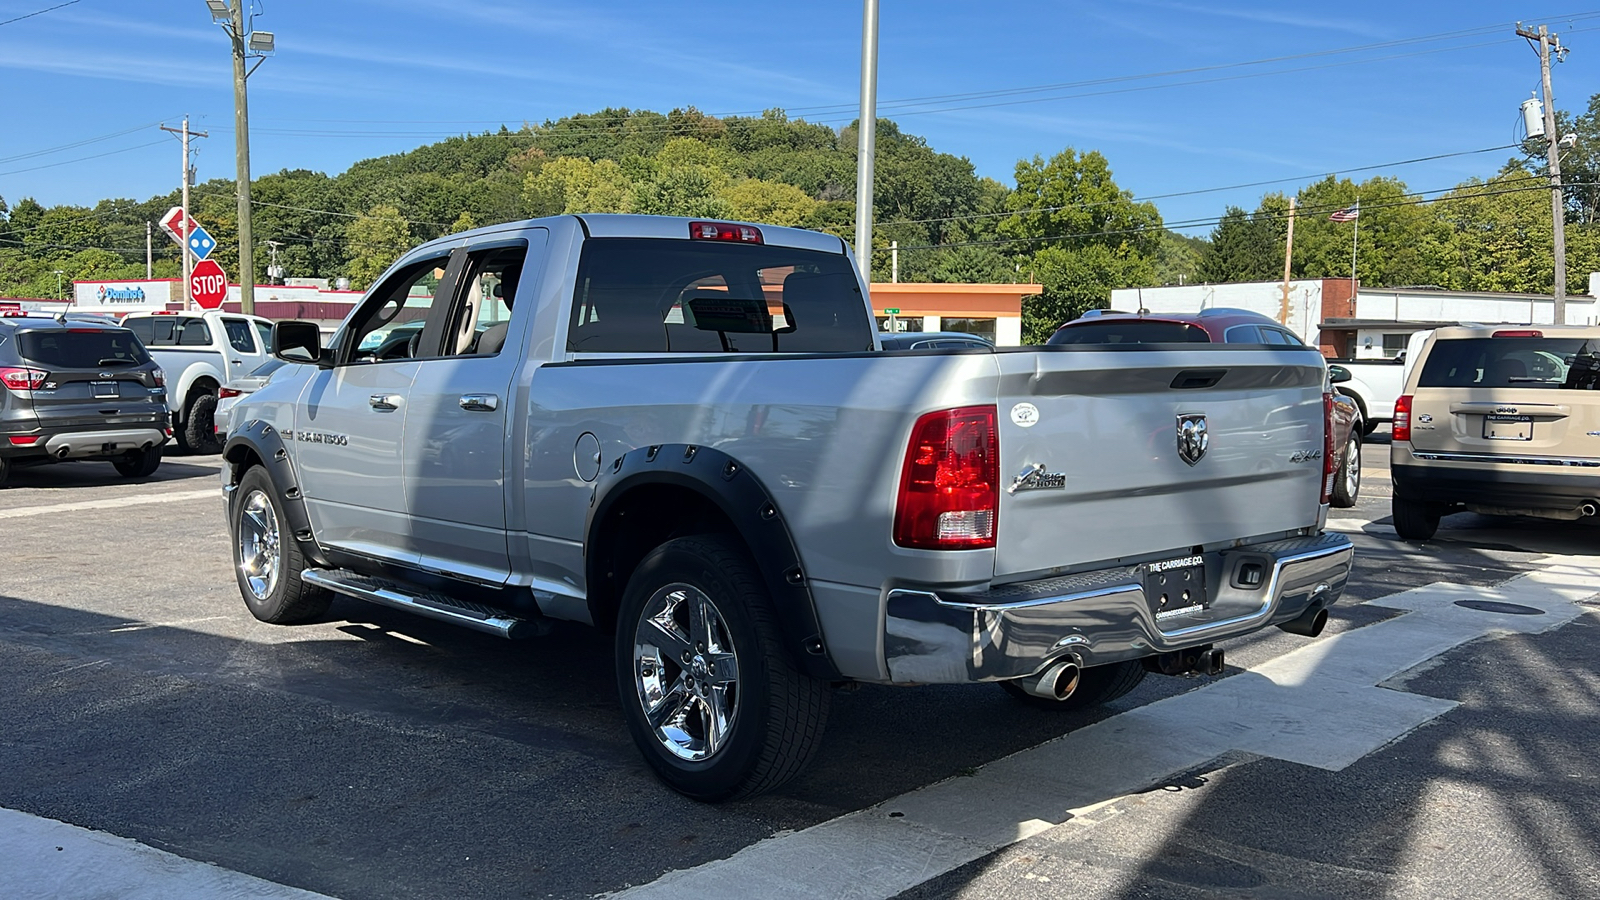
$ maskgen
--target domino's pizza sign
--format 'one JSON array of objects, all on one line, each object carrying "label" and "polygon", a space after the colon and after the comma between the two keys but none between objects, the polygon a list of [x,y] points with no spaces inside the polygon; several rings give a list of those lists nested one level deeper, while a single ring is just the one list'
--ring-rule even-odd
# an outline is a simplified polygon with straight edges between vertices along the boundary
[{"label": "domino's pizza sign", "polygon": [[73,307],[87,311],[101,311],[118,314],[139,311],[162,310],[175,292],[173,282],[164,280],[118,282],[75,282],[73,294]]}]

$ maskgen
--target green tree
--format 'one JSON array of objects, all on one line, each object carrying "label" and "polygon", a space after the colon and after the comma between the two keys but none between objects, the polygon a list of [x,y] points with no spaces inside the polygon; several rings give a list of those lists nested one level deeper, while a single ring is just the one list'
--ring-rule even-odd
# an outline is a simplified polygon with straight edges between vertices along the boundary
[{"label": "green tree", "polygon": [[596,162],[584,157],[563,157],[549,161],[528,177],[523,188],[523,203],[528,212],[535,216],[592,212],[630,212],[632,203],[632,186],[620,166],[613,160],[603,159]]},{"label": "green tree", "polygon": [[1197,280],[1210,283],[1270,280],[1281,277],[1284,254],[1287,201],[1282,195],[1268,195],[1254,213],[1247,214],[1243,209],[1230,206],[1211,234],[1209,244],[1200,255],[1196,271]]},{"label": "green tree", "polygon": [[799,225],[809,219],[818,204],[799,187],[779,182],[770,182],[755,178],[746,178],[728,185],[719,192],[719,198],[730,217],[739,220],[790,226]]},{"label": "green tree", "polygon": [[353,286],[359,289],[368,287],[401,255],[412,246],[413,240],[409,225],[394,206],[378,205],[349,223],[346,230],[347,247],[349,254],[348,272]]},{"label": "green tree", "polygon": [[[1379,176],[1357,184],[1348,179],[1336,179],[1330,176],[1299,191],[1300,214],[1295,229],[1293,275],[1307,278],[1350,277],[1353,240],[1358,241],[1357,275],[1363,284],[1388,286],[1444,284],[1449,274],[1448,236],[1431,210],[1398,179]],[[1331,222],[1329,214],[1360,200],[1359,233],[1355,222]]]}]

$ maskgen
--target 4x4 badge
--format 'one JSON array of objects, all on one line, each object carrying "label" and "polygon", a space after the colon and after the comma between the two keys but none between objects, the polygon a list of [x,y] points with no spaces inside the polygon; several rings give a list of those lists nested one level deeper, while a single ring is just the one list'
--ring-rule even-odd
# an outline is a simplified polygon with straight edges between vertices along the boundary
[{"label": "4x4 badge", "polygon": [[1177,416],[1177,447],[1180,458],[1188,465],[1193,466],[1197,464],[1207,451],[1209,441],[1206,417],[1202,414],[1183,414]]}]

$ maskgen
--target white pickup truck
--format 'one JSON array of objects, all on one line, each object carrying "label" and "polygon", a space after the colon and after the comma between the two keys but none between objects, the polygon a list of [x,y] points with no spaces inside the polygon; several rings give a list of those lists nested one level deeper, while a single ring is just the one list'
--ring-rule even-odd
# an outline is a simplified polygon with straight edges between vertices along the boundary
[{"label": "white pickup truck", "polygon": [[213,421],[220,387],[229,381],[248,374],[270,358],[272,321],[262,318],[214,310],[198,313],[159,312],[128,315],[122,323],[136,334],[166,374],[173,430],[181,448],[200,453],[216,453],[222,448]]},{"label": "white pickup truck", "polygon": [[1272,626],[1315,637],[1346,585],[1353,545],[1322,529],[1333,474],[1324,362],[1315,348],[1191,343],[882,351],[865,286],[839,237],[796,229],[661,217],[582,215],[511,223],[444,237],[407,253],[368,292],[326,347],[314,323],[278,323],[276,355],[292,363],[236,406],[222,474],[237,584],[252,615],[282,625],[326,616],[334,593],[507,637],[543,634],[559,618],[614,632],[614,663],[624,718],[646,760],[669,785],[696,799],[721,800],[774,788],[796,774],[819,744],[833,685],[994,682],[1024,702],[1070,711],[1125,695],[1147,673],[1219,673],[1222,641]]},{"label": "white pickup truck", "polygon": [[1395,359],[1373,360],[1339,360],[1329,362],[1329,372],[1336,391],[1354,399],[1360,411],[1364,434],[1368,434],[1380,424],[1392,422],[1395,402],[1402,393],[1407,370],[1403,354]]}]

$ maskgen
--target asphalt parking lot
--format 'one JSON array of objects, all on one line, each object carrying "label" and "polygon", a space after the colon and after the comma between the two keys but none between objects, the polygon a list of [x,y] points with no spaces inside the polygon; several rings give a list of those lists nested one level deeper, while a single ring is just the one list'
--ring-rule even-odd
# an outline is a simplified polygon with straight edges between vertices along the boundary
[{"label": "asphalt parking lot", "polygon": [[[103,463],[25,469],[0,496],[0,677],[13,688],[0,696],[0,808],[103,832],[259,879],[336,897],[579,897],[627,890],[665,896],[733,859],[795,861],[816,848],[800,839],[905,807],[915,820],[915,797],[967,797],[963,785],[1037,800],[1060,785],[1025,774],[1025,764],[1138,719],[1205,698],[1208,680],[1151,677],[1131,695],[1091,714],[1040,713],[987,686],[862,689],[838,693],[821,755],[802,777],[774,795],[714,808],[687,801],[657,784],[636,754],[617,709],[607,639],[578,625],[515,644],[350,600],[337,600],[325,622],[288,629],[261,624],[247,615],[232,579],[215,457],[171,457],[150,480],[128,483]],[[973,837],[949,853],[933,840],[919,870],[877,880],[836,858],[833,867],[860,890],[811,892],[804,876],[783,887],[793,895],[918,896],[1179,896],[1210,889],[1231,896],[1448,896],[1467,883],[1448,859],[1505,873],[1507,896],[1600,896],[1592,834],[1600,828],[1600,766],[1576,749],[1600,739],[1600,686],[1594,677],[1596,606],[1579,606],[1565,627],[1525,625],[1503,637],[1496,619],[1476,638],[1432,652],[1385,688],[1436,711],[1336,769],[1231,746],[1146,784],[1132,759],[1101,783],[1134,786],[1054,813],[1003,840]],[[1275,630],[1228,644],[1228,685],[1305,655],[1295,651],[1419,617],[1401,604],[1363,603],[1434,585],[1454,590],[1436,602],[1534,585],[1550,556],[1600,567],[1600,527],[1454,515],[1425,546],[1401,543],[1388,525],[1387,452],[1381,434],[1367,447],[1361,503],[1329,521],[1357,543],[1356,571],[1326,635],[1314,642]],[[1339,743],[1337,717],[1300,722],[1310,743]],[[0,895],[55,896],[48,884],[12,883],[0,871]],[[1241,700],[1219,720],[1250,724],[1250,702]],[[1157,741],[1206,747],[1179,729]]]}]

